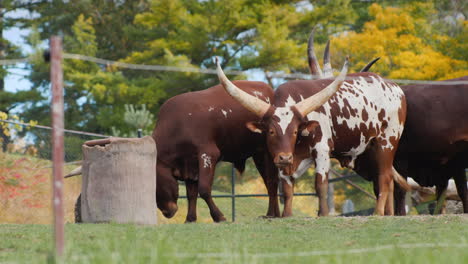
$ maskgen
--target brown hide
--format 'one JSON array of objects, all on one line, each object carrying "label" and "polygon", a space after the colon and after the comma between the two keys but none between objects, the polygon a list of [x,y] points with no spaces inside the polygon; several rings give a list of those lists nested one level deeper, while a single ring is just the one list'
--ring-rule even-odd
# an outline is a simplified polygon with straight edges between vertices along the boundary
[{"label": "brown hide", "polygon": [[[272,216],[279,216],[279,211],[277,203],[275,205],[277,182],[276,171],[269,158],[265,158],[264,141],[263,135],[252,132],[246,128],[246,123],[260,120],[257,116],[245,109],[225,92],[221,86],[217,85],[206,90],[182,94],[169,99],[161,108],[157,124],[153,134],[158,150],[157,198],[158,206],[169,218],[175,213],[177,197],[176,190],[177,180],[186,181],[189,200],[189,212],[187,216],[187,221],[196,221],[195,198],[199,194],[208,203],[212,217],[216,221],[224,221],[224,217],[211,200],[211,188],[214,170],[217,162],[222,161],[232,162],[238,170],[243,171],[246,159],[252,156],[267,185],[270,196],[270,205],[267,215]],[[242,89],[268,103],[273,100],[273,91],[266,83],[247,81],[236,81],[235,84]],[[194,201],[190,202],[190,195],[195,196]],[[270,179],[275,186],[269,188]]]},{"label": "brown hide", "polygon": [[[395,159],[395,166],[405,177],[411,177],[422,186],[436,186],[440,189],[444,189],[452,176],[457,184],[458,192],[464,205],[464,212],[468,214],[468,197],[466,189],[466,178],[464,169],[468,167],[468,84],[451,85],[433,84],[404,85],[402,88],[406,96],[408,109],[405,127]],[[468,81],[468,76],[463,77],[445,81]],[[397,209],[399,214],[404,214],[404,204],[400,204]],[[399,197],[400,203],[402,203],[403,198]]]}]

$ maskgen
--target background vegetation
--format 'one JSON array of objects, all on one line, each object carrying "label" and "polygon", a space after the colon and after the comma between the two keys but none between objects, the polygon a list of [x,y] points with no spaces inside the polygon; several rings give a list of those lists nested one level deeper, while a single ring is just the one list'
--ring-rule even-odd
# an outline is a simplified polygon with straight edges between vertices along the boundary
[{"label": "background vegetation", "polygon": [[[250,71],[249,78],[265,79],[264,72],[307,73],[306,44],[311,27],[317,25],[317,39],[319,55],[327,39],[331,39],[332,66],[340,68],[346,54],[352,57],[352,70],[358,70],[369,61],[379,55],[382,59],[372,69],[385,77],[421,80],[437,80],[463,76],[468,73],[467,3],[461,0],[400,1],[320,0],[311,1],[229,0],[208,1],[188,0],[95,0],[45,1],[4,0],[0,5],[0,32],[15,27],[28,29],[27,43],[31,46],[33,52],[27,52],[2,38],[0,42],[0,59],[29,56],[33,62],[25,67],[31,70],[25,78],[33,83],[29,91],[6,92],[3,80],[7,72],[5,67],[0,68],[0,111],[9,114],[13,111],[27,121],[36,120],[43,125],[49,124],[49,68],[43,60],[42,53],[51,34],[63,36],[65,52],[75,53],[131,63],[203,68],[214,68],[212,57],[219,56],[225,69]],[[131,129],[124,121],[125,105],[145,106],[156,118],[147,126],[151,129],[157,119],[159,107],[169,98],[180,93],[204,89],[218,83],[216,75],[181,72],[138,71],[111,67],[78,60],[65,60],[65,85],[66,128],[108,134],[117,131],[128,134]],[[286,80],[273,78],[270,83],[275,86]],[[236,76],[243,79],[248,76]]]},{"label": "background vegetation", "polygon": [[[137,0],[66,0],[2,0],[0,4],[0,32],[15,28],[29,29],[25,39],[32,51],[14,45],[1,35],[0,44],[0,59],[29,57],[28,73],[25,77],[33,86],[27,90],[4,86],[9,67],[24,67],[24,64],[0,68],[0,119],[10,119],[50,125],[49,65],[43,60],[43,52],[51,35],[62,35],[65,53],[74,53],[131,63],[203,68],[214,68],[212,57],[219,56],[225,69],[248,71],[245,75],[230,78],[266,80],[274,87],[287,80],[265,78],[266,72],[289,73],[307,73],[306,44],[311,28],[317,26],[317,52],[320,57],[327,39],[331,40],[332,65],[339,69],[346,55],[351,55],[352,71],[357,71],[369,61],[379,55],[382,59],[371,69],[387,78],[422,80],[438,80],[463,76],[468,74],[468,40],[467,3],[461,0],[398,1],[322,0],[311,1],[249,0]],[[77,60],[65,60],[65,128],[111,135],[134,136],[137,128],[141,128],[145,134],[149,134],[157,121],[159,108],[167,99],[181,93],[205,89],[218,83],[216,75],[183,72],[143,71],[124,69]],[[45,222],[49,214],[35,211],[49,209],[48,182],[50,151],[49,131],[40,129],[24,130],[0,122],[0,138],[3,153],[0,153],[0,194],[7,203],[0,212],[4,221],[13,222],[40,216],[36,222]],[[250,165],[244,175],[238,178],[239,192],[264,192],[264,186],[254,168]],[[80,144],[89,138],[66,137],[67,161],[81,160]],[[215,187],[218,192],[228,192],[230,187],[230,166],[222,165],[218,170]],[[316,201],[312,198],[298,198],[295,207],[302,213],[316,215]],[[357,191],[348,186],[337,184],[335,208],[340,209],[345,199]],[[313,168],[298,183],[297,192],[313,192]],[[79,180],[69,180],[71,188],[68,208],[72,205],[79,191]],[[373,201],[363,197],[355,201],[357,210],[373,206]],[[266,209],[265,200],[255,199],[261,201],[251,215],[262,215]],[[186,215],[183,206],[174,221],[179,221]],[[229,202],[225,200],[226,204],[221,207],[227,216]],[[362,180],[361,185],[372,193],[370,186]],[[21,205],[25,210],[24,214],[14,208]],[[18,212],[13,216],[6,216],[7,212]],[[200,211],[206,210],[200,202]],[[66,219],[73,220],[71,212]],[[21,157],[9,153],[22,153]],[[22,143],[17,142],[26,135]]]}]

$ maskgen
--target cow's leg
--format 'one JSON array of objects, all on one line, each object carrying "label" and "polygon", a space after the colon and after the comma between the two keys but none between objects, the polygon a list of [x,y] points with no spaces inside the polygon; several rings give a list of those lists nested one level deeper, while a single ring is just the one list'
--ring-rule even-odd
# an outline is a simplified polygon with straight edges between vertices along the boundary
[{"label": "cow's leg", "polygon": [[454,170],[454,172],[453,176],[456,186],[457,192],[462,202],[463,206],[463,211],[466,215],[468,212],[468,198],[467,181],[466,177],[465,170],[463,167],[459,167]]},{"label": "cow's leg", "polygon": [[386,202],[385,211],[385,215],[394,215],[394,181],[391,181],[389,186],[389,190],[388,197]]},{"label": "cow's leg", "polygon": [[294,180],[291,176],[292,179],[288,183],[285,179],[281,179],[283,190],[284,203],[284,207],[282,217],[288,217],[292,216],[292,206],[294,191]]},{"label": "cow's leg", "polygon": [[254,162],[264,182],[268,192],[269,200],[268,210],[266,216],[269,217],[280,217],[280,213],[278,201],[278,170],[274,164],[273,161],[268,152],[257,154],[253,156]]},{"label": "cow's leg", "polygon": [[[375,149],[375,159],[377,167],[378,173],[378,189],[377,204],[376,208],[375,213],[382,216],[386,213],[389,215],[393,215],[394,211],[393,205],[393,201],[387,204],[387,199],[388,201],[391,191],[393,195],[392,182],[393,184],[393,160],[395,152],[394,150],[388,150],[381,147],[382,145],[378,143],[374,145]],[[390,198],[393,199],[393,196]]]},{"label": "cow's leg", "polygon": [[328,191],[328,175],[330,168],[330,153],[328,145],[324,147],[317,147],[317,156],[315,160],[316,169],[315,188],[317,194],[319,199],[319,209],[318,216],[328,216],[329,212],[327,197]]},{"label": "cow's leg", "polygon": [[399,216],[405,216],[406,214],[406,200],[405,202],[406,196],[406,191],[397,184],[394,186],[395,208],[395,214]]},{"label": "cow's leg", "polygon": [[226,221],[226,219],[222,213],[215,204],[212,198],[211,191],[212,193],[212,186],[216,164],[219,158],[219,151],[216,147],[212,147],[208,150],[199,152],[198,161],[199,159],[199,170],[198,191],[201,197],[207,204],[209,208],[212,219],[216,222]]},{"label": "cow's leg", "polygon": [[186,191],[188,202],[188,210],[185,222],[188,223],[192,222],[196,222],[197,218],[197,214],[196,209],[198,194],[198,182],[190,180],[185,181],[186,187]]},{"label": "cow's leg", "polygon": [[315,188],[319,201],[319,207],[318,216],[328,216],[329,212],[327,197],[328,191],[328,172],[324,174],[316,172],[315,184]]},{"label": "cow's leg", "polygon": [[[382,172],[380,172],[378,176],[378,181],[379,193],[377,199],[377,204],[375,212],[377,214],[382,216],[385,215],[385,209],[390,189],[390,184],[392,180],[392,176],[390,171]],[[390,209],[393,210],[393,208]],[[388,208],[387,211],[389,210]]]},{"label": "cow's leg", "polygon": [[[395,215],[401,216],[405,216],[406,214],[406,191],[397,184],[394,184],[394,193],[395,211]],[[408,164],[403,161],[399,160],[395,160],[394,163],[395,168],[406,180],[408,173]]]}]

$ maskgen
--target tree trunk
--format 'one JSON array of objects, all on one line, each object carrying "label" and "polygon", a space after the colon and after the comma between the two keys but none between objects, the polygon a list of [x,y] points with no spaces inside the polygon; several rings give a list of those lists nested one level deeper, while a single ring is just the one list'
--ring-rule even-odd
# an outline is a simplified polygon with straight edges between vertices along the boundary
[{"label": "tree trunk", "polygon": [[139,139],[121,138],[113,138],[102,140],[88,141],[82,146],[83,152],[81,206],[81,222],[86,223],[113,222],[122,223],[151,224],[157,224],[156,191],[156,146],[154,141],[150,136]]}]

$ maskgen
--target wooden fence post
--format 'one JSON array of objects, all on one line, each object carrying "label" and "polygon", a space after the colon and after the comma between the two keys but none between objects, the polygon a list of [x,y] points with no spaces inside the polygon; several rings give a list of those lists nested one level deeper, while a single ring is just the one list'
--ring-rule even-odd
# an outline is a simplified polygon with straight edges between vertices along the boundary
[{"label": "wooden fence post", "polygon": [[63,196],[63,177],[64,155],[64,123],[63,84],[62,59],[62,46],[60,37],[55,36],[50,38],[50,47],[51,65],[50,73],[52,96],[51,114],[52,116],[52,141],[53,181],[53,196],[54,222],[55,257],[62,257],[64,249],[64,219]]}]

